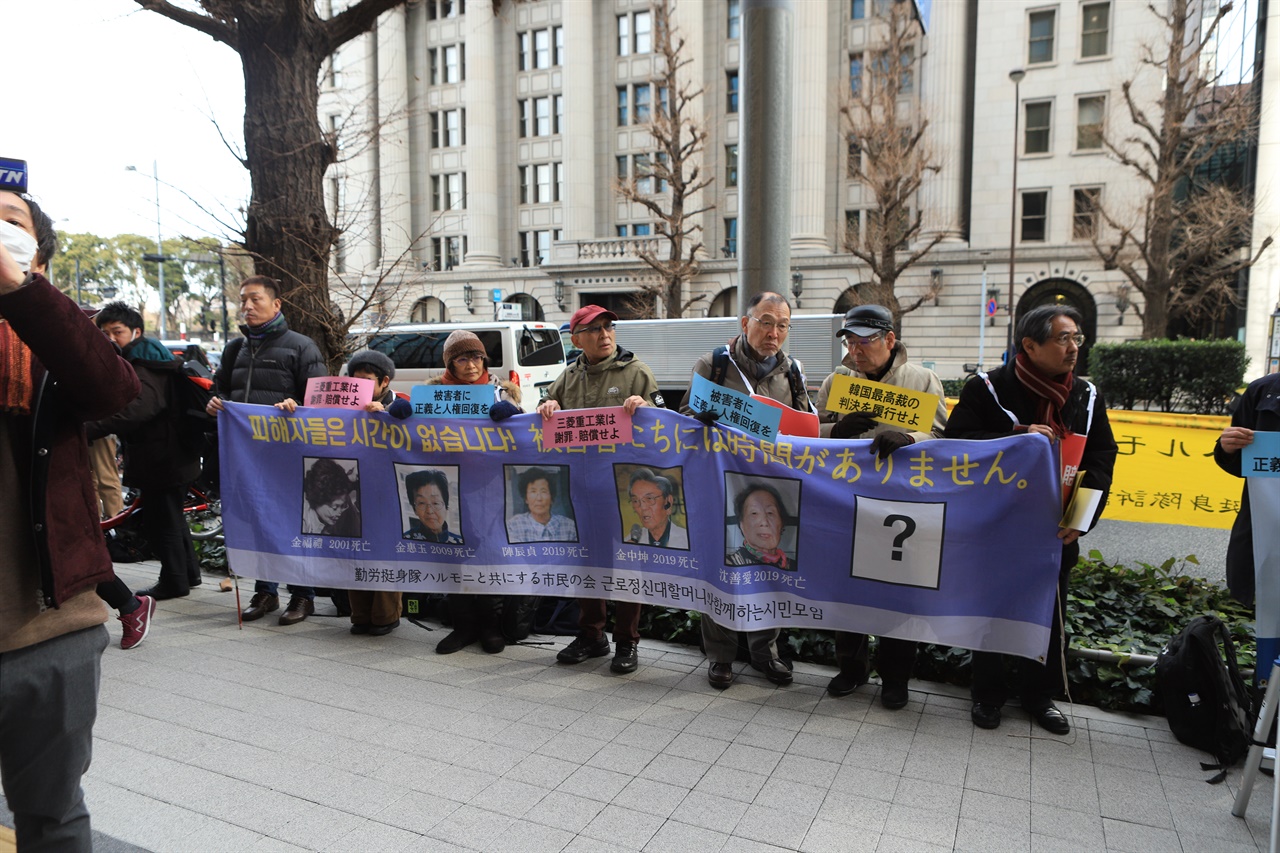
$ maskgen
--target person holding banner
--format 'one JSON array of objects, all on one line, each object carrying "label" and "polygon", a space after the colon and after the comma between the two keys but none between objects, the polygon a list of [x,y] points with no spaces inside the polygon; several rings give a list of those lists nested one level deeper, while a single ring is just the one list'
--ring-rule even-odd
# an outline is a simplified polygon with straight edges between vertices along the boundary
[{"label": "person holding banner", "polygon": [[[816,403],[822,418],[821,435],[838,439],[872,439],[871,451],[884,459],[898,449],[921,441],[942,437],[947,423],[945,395],[941,381],[933,371],[909,362],[906,348],[896,337],[891,312],[884,306],[868,304],[854,307],[847,312],[837,336],[843,339],[847,352],[840,366],[823,381]],[[833,382],[838,374],[935,395],[938,400],[929,431],[910,431],[901,425],[877,422],[868,411],[841,413],[827,410]],[[881,705],[890,710],[902,709],[908,702],[908,684],[914,664],[917,642],[880,636],[875,667],[882,681],[880,697]],[[836,632],[835,651],[839,671],[827,685],[828,694],[838,697],[849,695],[867,681],[870,668],[868,635],[848,632]]]},{"label": "person holding banner", "polygon": [[[1084,448],[1079,470],[1086,486],[1102,493],[1089,527],[1095,526],[1105,506],[1112,479],[1117,449],[1102,397],[1091,383],[1074,375],[1080,346],[1084,343],[1079,312],[1066,305],[1050,304],[1031,309],[1018,320],[1015,337],[1019,344],[1014,361],[966,383],[944,431],[947,438],[978,440],[1034,433],[1057,443],[1069,435],[1084,436]],[[1065,648],[1064,612],[1070,574],[1079,557],[1078,529],[1059,528],[1062,549],[1057,600],[1045,663],[1020,659],[1018,678],[1022,706],[1042,728],[1059,735],[1070,732],[1070,723],[1052,700],[1064,690]],[[1003,654],[974,651],[972,656],[971,719],[979,728],[994,729],[1001,724],[1001,709],[1007,697]]]},{"label": "person holding banner", "polygon": [[[207,414],[215,416],[224,409],[224,399],[239,403],[274,405],[288,399],[304,399],[307,379],[328,375],[326,366],[319,350],[311,339],[290,329],[282,312],[278,280],[256,275],[245,279],[240,286],[240,329],[244,337],[230,341],[224,349],[214,385],[216,393],[208,405]],[[279,609],[278,583],[259,579],[255,584],[255,593],[241,617],[245,621],[253,621]],[[289,585],[290,599],[278,622],[282,625],[296,624],[314,613],[315,588]]]},{"label": "person holding banner", "polygon": [[[774,292],[764,292],[755,295],[748,303],[746,313],[740,320],[742,332],[726,346],[702,356],[692,369],[694,373],[726,388],[771,399],[800,411],[811,411],[801,364],[781,350],[790,331],[791,309],[786,297]],[[702,639],[709,662],[708,679],[713,688],[724,689],[732,684],[734,677],[732,665],[737,656],[738,632],[718,625],[706,613],[701,618]],[[792,684],[792,666],[780,657],[777,641],[780,631],[775,628],[746,632],[752,667],[762,672],[769,681],[780,686]],[[694,416],[690,403],[691,388],[683,397],[680,412]],[[714,422],[714,412],[703,412],[698,418]]]},{"label": "person holding banner", "polygon": [[[518,385],[488,374],[488,354],[479,338],[470,331],[460,329],[451,333],[445,341],[443,357],[446,368],[443,375],[426,383],[449,385],[495,385],[495,398],[490,414],[494,420],[499,420],[519,412],[522,395]],[[505,650],[506,641],[500,629],[503,596],[453,593],[446,597],[454,629],[436,645],[437,654],[452,654],[479,640],[485,653],[495,654]],[[448,505],[448,485],[444,483],[444,504]]]},{"label": "person holding banner", "polygon": [[[664,406],[653,372],[631,352],[616,345],[614,323],[619,317],[600,305],[588,305],[577,310],[570,319],[571,341],[582,353],[551,385],[536,411],[548,420],[559,410],[621,406],[630,414],[643,405]],[[557,654],[557,661],[567,664],[578,664],[590,658],[606,656],[612,650],[604,632],[606,621],[606,602],[602,599],[580,599],[579,633],[571,643]],[[640,602],[615,601],[615,654],[610,667],[612,672],[622,674],[633,672],[638,668]]]}]

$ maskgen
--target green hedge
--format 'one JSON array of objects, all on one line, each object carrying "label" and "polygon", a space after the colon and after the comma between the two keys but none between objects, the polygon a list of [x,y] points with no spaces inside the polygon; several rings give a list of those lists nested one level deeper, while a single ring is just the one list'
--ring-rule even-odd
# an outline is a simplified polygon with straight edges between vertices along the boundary
[{"label": "green hedge", "polygon": [[1098,343],[1090,352],[1091,375],[1110,407],[1129,409],[1141,408],[1206,414],[1222,414],[1234,392],[1243,385],[1244,372],[1248,361],[1243,343],[1232,340],[1189,341],[1152,340],[1120,343]]}]

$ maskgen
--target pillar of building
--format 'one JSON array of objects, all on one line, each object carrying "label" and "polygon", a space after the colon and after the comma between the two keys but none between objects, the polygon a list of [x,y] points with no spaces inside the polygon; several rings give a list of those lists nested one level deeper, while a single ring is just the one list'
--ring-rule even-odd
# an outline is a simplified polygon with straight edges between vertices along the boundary
[{"label": "pillar of building", "polygon": [[[1262,75],[1261,107],[1260,111],[1251,252],[1256,253],[1267,237],[1280,240],[1280,196],[1273,189],[1280,186],[1280,2],[1273,0],[1268,5],[1264,67],[1256,72]],[[1280,306],[1280,244],[1273,244],[1262,255],[1258,263],[1250,270],[1245,329],[1246,352],[1249,357],[1247,378],[1257,378],[1275,369],[1270,346],[1271,317]]]},{"label": "pillar of building", "polygon": [[939,236],[945,241],[963,240],[962,221],[965,81],[966,67],[966,43],[968,3],[953,2],[932,3],[924,57],[919,60],[921,85],[919,105],[923,115],[929,122],[926,138],[932,161],[940,167],[939,171],[925,173],[919,195],[922,220],[921,237],[926,240]]},{"label": "pillar of building", "polygon": [[401,8],[384,15],[379,20],[376,32],[377,44],[377,76],[374,81],[378,92],[378,200],[381,216],[380,231],[381,265],[384,270],[409,257],[412,222],[410,202],[411,192],[410,165],[408,149],[409,128],[405,105],[408,89],[405,10]]},{"label": "pillar of building", "polygon": [[[564,172],[563,224],[561,239],[567,241],[583,241],[595,239],[597,209],[595,188],[598,171],[595,146],[597,105],[595,96],[596,70],[595,3],[563,4],[563,29],[566,48],[561,76],[564,111],[561,141]],[[606,38],[602,44],[612,47],[614,43]]]},{"label": "pillar of building", "polygon": [[502,267],[499,236],[499,209],[497,79],[497,25],[491,2],[468,3],[466,10],[466,77],[463,102],[465,106],[467,243],[468,247],[463,266],[471,268],[497,268]]},{"label": "pillar of building", "polygon": [[793,140],[792,181],[791,253],[801,255],[830,254],[831,248],[827,235],[826,220],[828,183],[827,158],[830,107],[832,96],[829,82],[827,48],[829,8],[827,3],[801,2],[794,5],[794,107],[791,131]]}]

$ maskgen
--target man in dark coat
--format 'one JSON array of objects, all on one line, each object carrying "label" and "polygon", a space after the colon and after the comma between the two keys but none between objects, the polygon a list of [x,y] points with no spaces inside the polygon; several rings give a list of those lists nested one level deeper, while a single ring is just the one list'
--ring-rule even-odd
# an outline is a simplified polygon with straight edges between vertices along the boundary
[{"label": "man in dark coat", "polygon": [[29,197],[0,191],[0,420],[0,780],[14,820],[18,850],[91,850],[92,833],[80,781],[89,764],[97,706],[101,655],[107,643],[106,610],[94,587],[115,577],[99,524],[99,511],[82,423],[122,410],[139,392],[136,373],[77,306],[49,283],[42,273],[57,244],[52,222]]},{"label": "man in dark coat", "polygon": [[[1101,491],[1102,497],[1089,528],[1093,528],[1102,513],[1111,484],[1117,449],[1103,400],[1092,384],[1074,375],[1079,349],[1085,339],[1078,329],[1082,319],[1075,309],[1057,304],[1036,307],[1019,318],[1016,333],[1018,352],[1012,364],[999,367],[966,383],[943,432],[946,438],[989,439],[1034,432],[1056,442],[1069,434],[1086,436],[1079,470],[1085,472],[1083,486]],[[1080,531],[1062,528],[1057,537],[1063,542],[1058,593],[1045,663],[1019,660],[1019,682],[1022,705],[1041,727],[1058,735],[1070,732],[1069,722],[1052,701],[1063,690],[1064,616],[1070,573],[1078,560]],[[971,717],[975,725],[992,730],[1000,724],[1006,689],[1003,654],[975,651],[972,656]]]},{"label": "man in dark coat", "polygon": [[144,509],[141,515],[144,532],[162,566],[158,582],[136,594],[159,600],[188,596],[190,587],[201,584],[200,570],[182,508],[188,486],[200,474],[200,454],[182,442],[174,409],[174,383],[190,381],[182,373],[182,362],[157,340],[144,336],[142,314],[121,301],[107,304],[94,318],[95,324],[117,345],[138,374],[142,391],[131,404],[111,417],[85,426],[90,440],[113,434],[118,435],[124,452],[123,482],[141,491]]},{"label": "man in dark coat", "polygon": [[[244,337],[227,343],[215,380],[216,394],[209,403],[208,414],[214,415],[223,410],[223,399],[239,403],[274,405],[288,399],[303,399],[307,379],[327,375],[326,366],[319,350],[311,339],[290,329],[282,312],[278,281],[265,276],[250,276],[240,286],[240,329]],[[259,580],[255,584],[255,593],[241,617],[246,621],[256,620],[279,609],[278,583]],[[315,588],[290,585],[291,598],[278,623],[291,626],[314,613]]]}]

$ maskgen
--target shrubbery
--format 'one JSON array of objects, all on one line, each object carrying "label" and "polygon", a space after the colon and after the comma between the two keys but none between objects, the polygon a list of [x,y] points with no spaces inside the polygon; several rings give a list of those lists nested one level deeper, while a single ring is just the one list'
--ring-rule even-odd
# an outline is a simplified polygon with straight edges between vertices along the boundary
[{"label": "shrubbery", "polygon": [[1234,392],[1244,383],[1244,372],[1248,361],[1243,343],[1232,340],[1189,341],[1150,340],[1119,343],[1100,343],[1094,346],[1090,355],[1091,375],[1111,408],[1133,409],[1140,406],[1147,410],[1155,408],[1163,412],[1179,411],[1201,414],[1222,414]]}]

